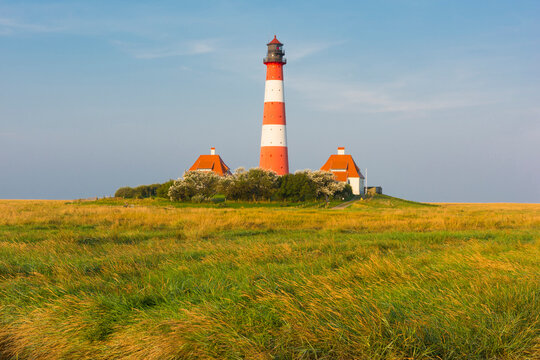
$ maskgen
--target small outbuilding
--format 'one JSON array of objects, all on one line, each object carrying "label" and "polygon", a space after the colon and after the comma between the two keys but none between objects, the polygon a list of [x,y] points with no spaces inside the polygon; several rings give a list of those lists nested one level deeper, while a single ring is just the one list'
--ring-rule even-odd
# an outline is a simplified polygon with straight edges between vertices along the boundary
[{"label": "small outbuilding", "polygon": [[210,155],[200,155],[199,157],[189,170],[190,171],[205,171],[209,172],[211,171],[221,176],[230,175],[231,173],[230,168],[227,166],[219,155],[216,155],[214,146],[213,148],[212,146]]},{"label": "small outbuilding", "polygon": [[337,154],[331,155],[325,164],[321,168],[320,170],[332,172],[337,180],[348,183],[352,188],[353,195],[364,195],[364,183],[365,179],[351,155],[345,155],[345,147],[338,147]]}]

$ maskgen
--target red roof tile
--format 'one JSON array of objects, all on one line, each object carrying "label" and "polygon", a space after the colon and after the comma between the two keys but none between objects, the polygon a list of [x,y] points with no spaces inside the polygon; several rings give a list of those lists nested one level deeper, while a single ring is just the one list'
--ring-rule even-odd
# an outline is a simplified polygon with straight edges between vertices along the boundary
[{"label": "red roof tile", "polygon": [[325,171],[330,171],[335,175],[336,180],[341,181],[345,181],[349,178],[360,177],[358,178],[364,179],[364,176],[362,175],[360,170],[354,161],[351,155],[331,155],[325,164],[319,169]]},{"label": "red roof tile", "polygon": [[347,176],[347,172],[345,171],[341,171],[337,172],[333,172],[335,179],[342,182],[346,182],[348,177]]},{"label": "red roof tile", "polygon": [[219,175],[223,176],[231,173],[229,168],[224,162],[219,155],[200,155],[199,157],[189,170],[189,171],[200,170],[210,170],[214,172]]},{"label": "red roof tile", "polygon": [[268,45],[271,44],[275,44],[284,45],[278,41],[275,34],[274,37],[272,41],[268,43]]}]

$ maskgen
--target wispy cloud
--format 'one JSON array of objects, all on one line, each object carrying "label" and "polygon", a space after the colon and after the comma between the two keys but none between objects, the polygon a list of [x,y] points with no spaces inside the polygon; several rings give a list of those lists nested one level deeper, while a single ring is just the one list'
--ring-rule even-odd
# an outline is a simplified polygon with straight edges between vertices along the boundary
[{"label": "wispy cloud", "polygon": [[0,18],[0,35],[13,35],[19,33],[48,33],[61,31],[63,29],[61,27],[23,22],[14,19],[8,18]]},{"label": "wispy cloud", "polygon": [[153,59],[178,56],[195,55],[211,53],[216,51],[216,39],[203,39],[201,40],[194,40],[183,43],[179,43],[156,46],[150,46],[142,45],[120,41],[114,41],[113,44],[119,47],[123,51],[138,59]]},{"label": "wispy cloud", "polygon": [[296,61],[319,52],[321,52],[332,47],[342,45],[347,41],[336,41],[334,42],[323,42],[311,44],[302,42],[298,44],[293,43],[291,47],[294,47],[294,52],[287,56],[289,60]]},{"label": "wispy cloud", "polygon": [[[288,81],[288,85],[316,107],[321,110],[328,111],[344,111],[356,113],[380,113],[399,112],[403,113],[438,110],[474,106],[491,103],[496,101],[485,96],[485,94],[472,91],[443,91],[433,94],[418,94],[418,89],[414,89],[416,84],[399,81],[386,84],[366,84],[343,81],[337,81],[308,78],[294,78]],[[416,93],[416,95],[407,95],[411,93]]]}]

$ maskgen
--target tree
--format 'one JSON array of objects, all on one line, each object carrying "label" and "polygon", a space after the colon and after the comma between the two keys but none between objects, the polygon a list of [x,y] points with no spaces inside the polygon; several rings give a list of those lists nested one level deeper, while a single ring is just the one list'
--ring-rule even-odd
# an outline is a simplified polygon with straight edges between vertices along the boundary
[{"label": "tree", "polygon": [[266,200],[271,198],[277,189],[278,185],[278,177],[274,172],[257,168],[253,168],[248,171],[242,168],[238,168],[233,175],[222,178],[219,189],[225,194],[228,199],[237,200],[254,200]]},{"label": "tree", "polygon": [[332,173],[327,171],[318,170],[312,172],[308,171],[307,173],[310,178],[315,184],[316,188],[317,197],[320,198],[324,197],[327,203],[331,197],[345,189],[346,183],[337,181]]},{"label": "tree", "polygon": [[160,184],[153,184],[149,185],[140,185],[133,189],[134,191],[134,197],[141,199],[145,198],[154,197],[156,196],[157,189],[159,188]]},{"label": "tree", "polygon": [[353,194],[350,186],[344,183],[336,181],[331,172],[304,170],[278,177],[274,172],[258,168],[253,168],[247,171],[243,168],[238,168],[233,174],[222,177],[213,172],[193,171],[185,172],[183,178],[174,181],[170,180],[162,184],[141,185],[134,188],[128,187],[119,188],[115,193],[116,197],[130,198],[167,197],[173,200],[192,200],[196,196],[196,201],[204,201],[208,200],[218,193],[225,195],[227,199],[248,201],[269,200],[273,198],[292,201],[305,201],[324,198],[327,202],[331,197],[350,198]]},{"label": "tree", "polygon": [[130,187],[123,187],[118,189],[115,194],[115,197],[130,198],[140,198],[138,199],[153,197],[157,196],[167,198],[168,188],[173,184],[173,180],[171,180],[162,184],[140,185],[134,188]]},{"label": "tree", "polygon": [[305,171],[303,172],[298,172],[294,174],[288,174],[280,177],[280,185],[276,193],[277,198],[284,200],[297,201],[304,201],[316,198],[316,186]]},{"label": "tree", "polygon": [[175,181],[169,189],[168,194],[171,200],[187,200],[192,198],[193,196],[198,195],[202,196],[207,200],[217,193],[220,176],[211,171],[207,172],[199,171],[188,171],[184,173],[183,178]]},{"label": "tree", "polygon": [[247,178],[249,186],[250,193],[253,200],[269,200],[277,189],[278,181],[278,177],[275,172],[258,168],[251,168],[247,173]]},{"label": "tree", "polygon": [[220,180],[219,191],[225,195],[227,199],[236,200],[249,200],[249,193],[247,177],[247,171],[241,167],[236,169],[233,175],[226,176]]},{"label": "tree", "polygon": [[175,180],[172,186],[169,188],[168,193],[169,199],[172,201],[180,201],[189,200],[194,194],[183,179],[179,178],[179,179]]},{"label": "tree", "polygon": [[135,192],[133,188],[129,187],[121,187],[116,191],[114,196],[116,197],[127,198],[134,198],[135,196]]},{"label": "tree", "polygon": [[350,184],[345,184],[345,186],[343,190],[338,192],[335,195],[334,193],[334,197],[337,197],[345,199],[349,199],[353,197],[354,196],[352,188]]},{"label": "tree", "polygon": [[156,196],[162,198],[166,198],[170,197],[168,195],[169,188],[173,185],[174,181],[172,179],[162,184],[157,188],[156,192]]}]

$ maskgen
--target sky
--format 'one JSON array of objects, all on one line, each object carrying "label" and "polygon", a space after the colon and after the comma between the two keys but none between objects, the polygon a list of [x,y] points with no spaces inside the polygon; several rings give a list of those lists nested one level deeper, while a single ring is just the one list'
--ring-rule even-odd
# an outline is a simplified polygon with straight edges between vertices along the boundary
[{"label": "sky", "polygon": [[540,202],[540,1],[501,0],[261,1],[48,1],[0,0],[0,198],[33,199],[71,199],[113,195],[118,187],[162,182],[178,177],[213,146],[231,168],[258,166],[264,94],[266,44],[276,35],[283,44],[287,59],[284,76],[290,170],[317,169],[342,145],[363,171],[368,170],[368,184],[381,186],[386,194],[419,201],[446,202]]}]

